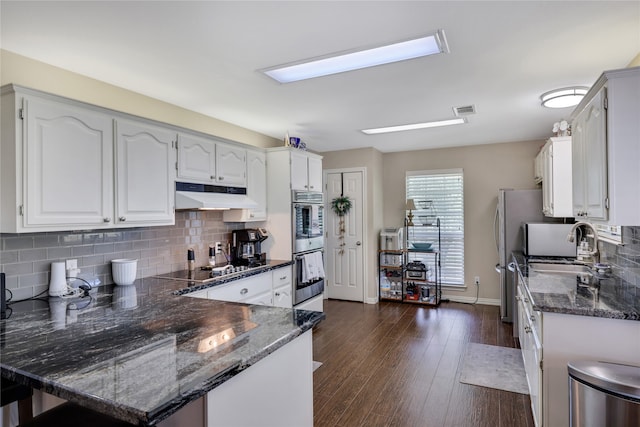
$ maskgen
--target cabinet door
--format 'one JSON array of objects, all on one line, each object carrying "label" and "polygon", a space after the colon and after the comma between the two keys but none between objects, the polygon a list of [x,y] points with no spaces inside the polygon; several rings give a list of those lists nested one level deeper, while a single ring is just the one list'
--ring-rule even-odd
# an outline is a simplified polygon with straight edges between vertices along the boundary
[{"label": "cabinet door", "polygon": [[267,196],[266,173],[266,154],[261,152],[247,151],[247,168],[248,172],[247,183],[247,196],[258,204],[258,207],[250,210],[249,216],[252,221],[267,220]]},{"label": "cabinet door", "polygon": [[247,183],[246,178],[246,150],[217,142],[216,147],[216,161],[217,181],[219,185],[244,187]]},{"label": "cabinet door", "polygon": [[590,103],[586,107],[584,126],[584,137],[586,184],[586,204],[587,216],[591,219],[607,220],[607,211],[606,200],[608,196],[607,191],[607,180],[606,111],[604,107],[605,94],[603,89],[596,94]]},{"label": "cabinet door", "polygon": [[208,184],[215,182],[216,176],[215,165],[216,161],[215,156],[215,149],[216,147],[214,142],[198,136],[186,134],[180,134],[178,137],[178,178],[190,182],[198,182]]},{"label": "cabinet door", "polygon": [[292,293],[292,270],[290,266],[280,268],[272,271],[273,301],[273,305],[279,307],[291,308],[293,304]]},{"label": "cabinet door", "polygon": [[26,97],[24,105],[26,112],[24,151],[25,159],[24,184],[24,226],[44,231],[49,226],[58,226],[70,229],[81,227],[98,227],[113,223],[113,144],[112,121],[110,117],[94,111],[52,101]]},{"label": "cabinet door", "polygon": [[172,147],[177,134],[168,129],[148,124],[122,119],[116,121],[117,131],[116,154],[116,192],[117,210],[116,223],[121,225],[128,224],[152,225],[169,224],[174,224],[174,210],[175,152]]},{"label": "cabinet door", "polygon": [[551,142],[548,142],[544,147],[542,153],[542,160],[543,158],[542,166],[543,170],[542,175],[543,210],[543,213],[548,216],[553,216],[554,211],[553,202],[553,187],[554,183],[553,170],[553,146]]},{"label": "cabinet door", "polygon": [[302,153],[291,152],[291,190],[309,191],[308,182],[308,156]]},{"label": "cabinet door", "polygon": [[309,157],[308,160],[308,175],[309,191],[322,191],[322,160],[317,158]]},{"label": "cabinet door", "polygon": [[269,291],[246,299],[242,301],[243,303],[250,304],[269,306],[273,306],[272,293]]},{"label": "cabinet door", "polygon": [[584,120],[584,114],[580,114],[572,123],[572,180],[573,216],[578,219],[584,216],[586,205],[586,201],[585,197],[586,193],[585,149]]}]

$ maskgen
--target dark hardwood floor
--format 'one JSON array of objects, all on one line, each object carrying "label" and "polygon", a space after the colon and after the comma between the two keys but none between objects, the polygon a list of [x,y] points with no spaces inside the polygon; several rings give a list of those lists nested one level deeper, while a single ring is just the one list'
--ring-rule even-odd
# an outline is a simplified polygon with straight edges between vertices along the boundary
[{"label": "dark hardwood floor", "polygon": [[328,299],[325,303],[326,319],[313,330],[314,360],[324,363],[314,374],[314,427],[333,426],[353,427],[357,426],[484,427],[533,427],[529,396],[460,383],[459,378],[466,345],[470,342],[509,347],[518,347],[512,336],[512,326],[500,322],[499,307],[456,303],[443,303],[437,308],[387,302],[374,305]]}]

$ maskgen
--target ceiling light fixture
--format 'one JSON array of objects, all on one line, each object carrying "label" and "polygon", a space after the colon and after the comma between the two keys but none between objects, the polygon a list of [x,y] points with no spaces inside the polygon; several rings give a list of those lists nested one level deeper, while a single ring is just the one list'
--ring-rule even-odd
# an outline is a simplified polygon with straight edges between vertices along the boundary
[{"label": "ceiling light fixture", "polygon": [[342,52],[261,70],[258,70],[281,83],[287,83],[350,71],[385,64],[441,53],[448,53],[449,51],[443,29],[438,31],[434,34],[419,38],[363,50]]},{"label": "ceiling light fixture", "polygon": [[395,126],[379,128],[366,129],[362,130],[362,132],[369,135],[374,134],[386,133],[403,131],[421,129],[435,127],[454,125],[467,123],[467,118],[457,118],[456,119],[452,119],[428,122]]},{"label": "ceiling light fixture", "polygon": [[542,106],[549,108],[563,108],[575,106],[580,103],[580,102],[590,88],[582,86],[573,86],[575,87],[570,87],[553,90],[545,93],[540,96],[542,102]]}]

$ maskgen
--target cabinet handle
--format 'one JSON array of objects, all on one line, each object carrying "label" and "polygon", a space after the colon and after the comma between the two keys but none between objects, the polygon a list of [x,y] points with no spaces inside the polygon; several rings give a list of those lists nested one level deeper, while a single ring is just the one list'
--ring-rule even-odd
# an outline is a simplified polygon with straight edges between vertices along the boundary
[{"label": "cabinet handle", "polygon": [[211,175],[213,176],[210,176],[211,181],[212,180],[215,180],[215,176]]},{"label": "cabinet handle", "polygon": [[277,291],[275,294],[276,297],[279,297],[280,295],[279,291],[278,293]]},{"label": "cabinet handle", "polygon": [[310,186],[311,190],[312,189],[316,188],[314,186]]},{"label": "cabinet handle", "polygon": [[361,242],[359,241],[357,241],[356,244],[357,246],[361,246]]},{"label": "cabinet handle", "polygon": [[527,333],[531,333],[532,330],[531,329],[529,326],[525,326],[524,329],[525,332]]},{"label": "cabinet handle", "polygon": [[224,177],[223,176],[219,176],[218,179],[219,181],[223,181],[224,179]]},{"label": "cabinet handle", "polygon": [[520,295],[516,295],[515,298],[517,301],[520,301],[521,299]]},{"label": "cabinet handle", "polygon": [[528,297],[527,299],[525,296],[524,301],[525,303],[529,303]]},{"label": "cabinet handle", "polygon": [[534,315],[530,315],[530,319],[533,323],[536,319]]},{"label": "cabinet handle", "polygon": [[120,218],[119,216],[119,221],[124,222],[126,221],[126,217],[121,216]]},{"label": "cabinet handle", "polygon": [[107,223],[111,222],[111,218],[109,217],[105,217],[104,219],[103,217],[103,222],[106,223]]},{"label": "cabinet handle", "polygon": [[248,289],[246,288],[244,288],[240,291],[241,295],[244,295],[248,293]]}]

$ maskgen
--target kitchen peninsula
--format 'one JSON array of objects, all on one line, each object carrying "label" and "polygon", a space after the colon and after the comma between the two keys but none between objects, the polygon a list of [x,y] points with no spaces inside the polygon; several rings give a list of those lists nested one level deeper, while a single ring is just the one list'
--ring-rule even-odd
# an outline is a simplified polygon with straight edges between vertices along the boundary
[{"label": "kitchen peninsula", "polygon": [[181,416],[183,407],[204,397],[200,419],[180,419],[179,424],[208,426],[255,423],[259,419],[261,425],[313,425],[312,354],[311,329],[324,318],[324,313],[184,297],[186,283],[145,277],[131,286],[102,286],[88,297],[71,299],[53,298],[13,304],[13,311],[7,320],[2,320],[2,376],[61,398],[137,425],[158,425]]}]

